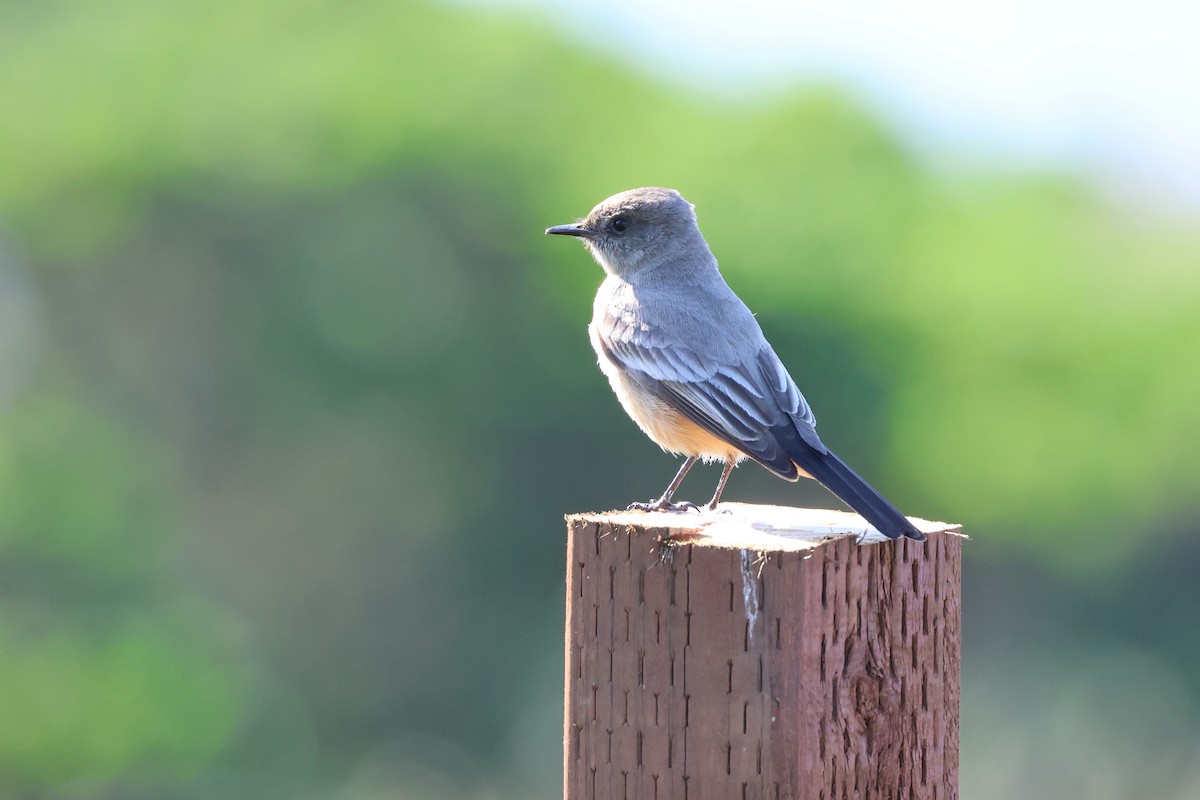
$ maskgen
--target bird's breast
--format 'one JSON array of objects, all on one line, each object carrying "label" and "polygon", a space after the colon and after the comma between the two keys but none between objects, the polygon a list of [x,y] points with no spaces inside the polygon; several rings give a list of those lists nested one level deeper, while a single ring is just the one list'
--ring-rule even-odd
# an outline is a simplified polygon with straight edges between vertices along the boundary
[{"label": "bird's breast", "polygon": [[589,328],[591,343],[597,354],[599,366],[609,381],[619,401],[626,412],[646,435],[663,449],[673,453],[710,459],[727,461],[744,458],[739,451],[693,422],[632,379],[608,357],[594,323]]}]

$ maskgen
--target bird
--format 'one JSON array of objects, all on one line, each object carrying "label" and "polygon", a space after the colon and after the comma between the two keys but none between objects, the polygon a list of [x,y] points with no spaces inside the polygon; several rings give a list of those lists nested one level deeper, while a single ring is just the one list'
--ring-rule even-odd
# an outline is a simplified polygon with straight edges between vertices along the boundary
[{"label": "bird", "polygon": [[894,506],[829,449],[817,434],[815,415],[790,374],[765,337],[753,313],[727,284],[699,227],[694,207],[675,189],[646,187],[620,192],[600,202],[580,221],[548,228],[546,234],[579,238],[606,274],[594,300],[589,336],[601,369],[625,411],[651,440],[668,452],[686,457],[682,467],[657,501],[630,504],[629,509],[648,511],[699,510],[694,504],[674,501],[674,495],[697,460],[724,462],[722,473],[707,509],[715,512],[733,467],[748,457],[784,480],[816,479],[886,537],[925,540],[925,536]]}]

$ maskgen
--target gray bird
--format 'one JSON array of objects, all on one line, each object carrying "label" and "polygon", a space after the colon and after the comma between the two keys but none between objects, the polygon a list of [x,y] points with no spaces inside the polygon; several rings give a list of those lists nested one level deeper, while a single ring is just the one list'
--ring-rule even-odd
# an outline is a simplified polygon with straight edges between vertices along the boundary
[{"label": "gray bird", "polygon": [[641,188],[619,193],[601,202],[580,222],[548,228],[545,233],[579,237],[607,274],[595,298],[590,337],[602,369],[626,412],[657,445],[687,459],[658,501],[632,504],[630,509],[678,510],[695,506],[672,502],[675,493],[696,460],[724,461],[724,469],[708,508],[715,510],[733,467],[747,456],[785,480],[796,481],[802,476],[817,480],[888,537],[926,538],[911,522],[826,447],[816,433],[814,414],[747,307],[726,283],[698,227],[694,209],[675,189]]}]

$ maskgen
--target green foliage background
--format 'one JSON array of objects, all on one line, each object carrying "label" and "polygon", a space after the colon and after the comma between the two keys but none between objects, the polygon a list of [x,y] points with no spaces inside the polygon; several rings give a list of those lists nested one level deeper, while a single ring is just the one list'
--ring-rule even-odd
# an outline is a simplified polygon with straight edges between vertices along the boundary
[{"label": "green foliage background", "polygon": [[[1195,219],[1113,201],[1074,175],[932,169],[846,92],[818,85],[738,102],[686,93],[574,48],[530,18],[412,3],[200,0],[190,3],[58,0],[0,6],[0,798],[531,798],[558,793],[562,513],[613,507],[659,492],[674,467],[626,421],[595,366],[584,332],[599,271],[578,249],[540,235],[611,193],[638,185],[674,185],[692,201],[729,280],[750,304],[817,411],[823,436],[910,513],[966,524],[963,797],[1191,797],[1200,792],[1200,600],[1194,577],[1200,564],[1200,238]],[[818,489],[798,489],[749,466],[735,474],[730,493],[745,501],[836,503]]]}]

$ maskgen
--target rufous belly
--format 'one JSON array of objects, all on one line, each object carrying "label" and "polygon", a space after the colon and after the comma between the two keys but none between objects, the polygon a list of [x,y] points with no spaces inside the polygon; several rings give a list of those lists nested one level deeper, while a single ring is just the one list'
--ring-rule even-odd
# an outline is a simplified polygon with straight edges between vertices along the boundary
[{"label": "rufous belly", "polygon": [[706,460],[739,461],[745,457],[741,452],[696,424],[629,378],[601,353],[599,362],[623,408],[648,437],[665,450],[677,454],[700,457]]}]

